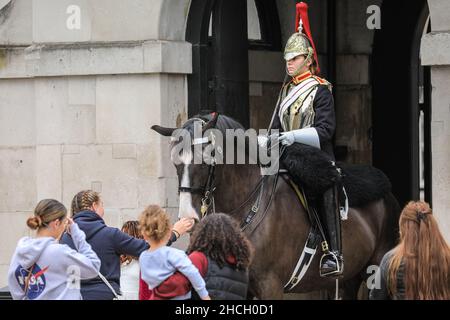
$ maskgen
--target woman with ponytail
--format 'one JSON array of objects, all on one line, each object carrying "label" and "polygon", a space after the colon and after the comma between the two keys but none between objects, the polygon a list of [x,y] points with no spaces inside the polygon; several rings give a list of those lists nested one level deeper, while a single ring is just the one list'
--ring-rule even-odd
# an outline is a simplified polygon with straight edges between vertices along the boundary
[{"label": "woman with ponytail", "polygon": [[377,277],[380,281],[379,288],[374,288],[370,294],[370,299],[421,300],[450,300],[450,248],[440,231],[431,209],[427,203],[422,201],[415,202],[411,201],[404,208],[399,219],[400,235],[400,243],[383,257]]},{"label": "woman with ponytail", "polygon": [[[39,202],[34,211],[34,215],[27,220],[28,227],[33,230],[37,230],[36,238],[26,237],[20,239],[12,259],[8,274],[8,283],[11,294],[14,299],[27,300],[80,300],[82,297],[80,293],[80,280],[96,277],[100,268],[100,260],[89,244],[85,240],[85,235],[73,221],[67,217],[67,211],[63,204],[53,199],[46,199]],[[74,250],[65,245],[59,244],[59,240],[66,229],[71,234]]]},{"label": "woman with ponytail", "polygon": [[[121,295],[120,282],[120,273],[121,255],[139,257],[141,253],[149,248],[148,244],[142,239],[135,238],[122,231],[117,228],[107,226],[103,220],[104,212],[103,202],[98,192],[90,190],[83,190],[75,195],[71,203],[72,215],[74,220],[86,234],[86,239],[101,260],[100,274],[96,278],[81,282],[81,293],[84,300],[111,300]],[[193,224],[190,220],[180,220],[173,226],[168,245],[177,240],[179,236],[188,231]],[[64,234],[61,241],[72,247],[74,246],[72,238],[69,234]]]}]

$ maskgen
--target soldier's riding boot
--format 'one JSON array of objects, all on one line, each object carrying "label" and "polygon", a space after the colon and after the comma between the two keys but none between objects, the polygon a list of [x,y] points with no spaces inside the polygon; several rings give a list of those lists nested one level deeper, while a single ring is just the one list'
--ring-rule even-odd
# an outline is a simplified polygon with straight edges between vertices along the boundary
[{"label": "soldier's riding boot", "polygon": [[343,273],[343,260],[341,242],[341,235],[340,214],[338,210],[337,195],[336,187],[332,187],[323,194],[323,200],[321,208],[321,217],[327,231],[329,248],[324,248],[325,252],[320,261],[320,275],[324,277],[337,277]]}]

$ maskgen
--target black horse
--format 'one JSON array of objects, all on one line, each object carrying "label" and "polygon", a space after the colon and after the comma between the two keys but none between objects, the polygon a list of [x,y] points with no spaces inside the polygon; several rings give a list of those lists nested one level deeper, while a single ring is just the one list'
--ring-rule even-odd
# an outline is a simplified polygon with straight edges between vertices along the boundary
[{"label": "black horse", "polygon": [[[310,229],[310,222],[307,212],[286,180],[278,179],[270,204],[268,203],[272,192],[272,187],[265,188],[262,195],[261,208],[269,205],[264,215],[258,214],[245,231],[255,248],[255,256],[250,268],[250,276],[249,295],[261,299],[282,299],[285,292],[284,287],[291,275],[302,251]],[[395,245],[398,233],[398,219],[400,211],[397,201],[387,189],[378,199],[371,199],[357,203],[358,207],[351,207],[348,212],[348,220],[342,222],[342,239],[345,262],[344,274],[340,281],[344,299],[356,299],[361,283],[374,272],[367,269],[371,265],[379,265],[383,255]],[[261,178],[260,166],[256,164],[217,164],[214,169],[215,185],[214,197],[215,211],[229,213],[241,223],[245,218],[254,202],[250,202],[239,210],[234,210],[242,205],[256,187]],[[188,159],[176,165],[177,172],[180,183],[180,206],[179,217],[190,217],[199,220],[204,193],[198,191],[203,189],[210,174],[210,167],[206,163],[194,164]],[[310,267],[299,284],[290,292],[297,293],[304,293],[320,290],[332,290],[336,287],[334,279],[320,277],[319,272],[320,253],[315,255]],[[242,125],[227,116],[205,115],[203,125],[203,131],[214,127],[224,133],[226,129],[243,129]],[[151,127],[163,136],[171,136],[175,129],[156,126]],[[184,123],[183,128],[192,133],[197,116]],[[271,186],[276,176],[267,177],[266,185]],[[175,141],[171,145],[172,156],[179,142]],[[364,184],[353,189],[364,188]]]}]

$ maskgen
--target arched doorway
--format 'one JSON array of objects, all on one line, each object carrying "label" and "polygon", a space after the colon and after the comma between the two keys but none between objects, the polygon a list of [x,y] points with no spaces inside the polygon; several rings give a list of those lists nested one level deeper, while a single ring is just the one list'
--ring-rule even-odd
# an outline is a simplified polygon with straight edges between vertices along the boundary
[{"label": "arched doorway", "polygon": [[265,50],[280,50],[281,44],[281,34],[277,9],[275,1],[257,0],[192,0],[186,28],[186,40],[192,43],[193,74],[188,76],[188,115],[192,116],[202,110],[213,110],[230,116],[242,123],[245,127],[249,127],[249,68],[248,49]]},{"label": "arched doorway", "polygon": [[[419,199],[423,188],[422,198],[431,203],[431,145],[430,124],[431,114],[430,75],[428,67],[422,67],[420,63],[420,42],[429,14],[426,0],[413,1],[384,1],[381,10],[381,29],[377,30],[374,37],[372,73],[373,85],[373,106],[372,110],[373,126],[373,164],[385,172],[392,182],[393,190],[401,205],[412,199]],[[423,118],[423,130],[420,129],[420,122]],[[423,151],[419,146],[423,140]],[[421,167],[423,171],[421,184]],[[420,161],[423,153],[423,162]]]}]

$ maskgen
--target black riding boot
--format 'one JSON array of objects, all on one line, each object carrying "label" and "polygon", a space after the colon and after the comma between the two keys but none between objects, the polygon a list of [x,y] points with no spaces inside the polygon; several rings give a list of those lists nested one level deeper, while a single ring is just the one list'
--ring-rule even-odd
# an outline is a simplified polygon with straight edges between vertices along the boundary
[{"label": "black riding boot", "polygon": [[336,188],[332,187],[323,194],[323,199],[321,209],[321,218],[327,232],[328,237],[329,251],[324,253],[321,260],[320,271],[320,275],[324,277],[335,277],[341,275],[343,272],[343,260],[341,242],[341,235],[340,214],[338,210],[337,195]]}]

